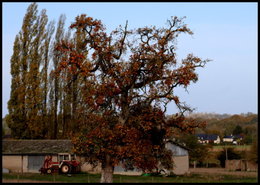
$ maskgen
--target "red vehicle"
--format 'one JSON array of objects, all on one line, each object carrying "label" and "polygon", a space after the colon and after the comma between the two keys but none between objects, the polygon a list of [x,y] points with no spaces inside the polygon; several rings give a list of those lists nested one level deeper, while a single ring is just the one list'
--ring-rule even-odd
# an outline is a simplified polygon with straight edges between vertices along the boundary
[{"label": "red vehicle", "polygon": [[60,173],[65,174],[76,173],[80,171],[80,162],[76,161],[76,156],[75,154],[63,153],[59,153],[57,157],[58,161],[56,162],[52,161],[52,157],[50,156],[46,156],[43,166],[38,170],[43,174]]}]

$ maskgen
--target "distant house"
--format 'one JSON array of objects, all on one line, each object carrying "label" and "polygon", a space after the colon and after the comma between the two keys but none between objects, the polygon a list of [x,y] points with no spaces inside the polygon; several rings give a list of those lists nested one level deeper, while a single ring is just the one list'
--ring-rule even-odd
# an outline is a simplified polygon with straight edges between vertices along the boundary
[{"label": "distant house", "polygon": [[231,135],[233,134],[226,136],[223,137],[223,142],[236,144],[242,140],[244,138],[240,135]]},{"label": "distant house", "polygon": [[212,143],[219,144],[221,141],[219,136],[215,134],[196,134],[196,135],[198,138],[198,142],[201,143]]},{"label": "distant house", "polygon": [[239,135],[234,135],[234,139],[237,140],[241,141],[242,139],[243,141],[243,136]]},{"label": "distant house", "polygon": [[223,138],[223,142],[233,143],[232,142],[234,141],[234,137],[231,135],[227,135],[229,136],[224,136]]},{"label": "distant house", "polygon": [[[71,153],[73,146],[70,140],[2,140],[2,167],[12,172],[25,173],[29,172],[32,173],[38,173],[44,162],[45,155],[51,155],[53,160],[53,161],[57,161],[58,153]],[[181,174],[189,173],[189,160],[188,149],[185,147],[173,142],[169,142],[166,147],[173,151],[173,155],[174,167],[173,172],[178,175],[178,174],[183,175]],[[101,166],[94,167],[87,163],[86,162],[86,158],[83,156],[77,156],[77,160],[81,162],[81,171],[85,172],[96,173],[101,173]],[[137,170],[126,172],[124,170],[121,166],[115,166],[115,174],[124,174],[139,175],[143,172]]]}]

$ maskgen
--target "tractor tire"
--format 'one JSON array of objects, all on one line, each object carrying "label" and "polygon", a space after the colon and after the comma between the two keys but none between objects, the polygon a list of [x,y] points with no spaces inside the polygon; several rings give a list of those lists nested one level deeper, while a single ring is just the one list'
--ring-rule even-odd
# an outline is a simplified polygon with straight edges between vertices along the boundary
[{"label": "tractor tire", "polygon": [[71,171],[71,166],[67,164],[63,164],[61,167],[60,172],[61,170],[61,173],[65,174],[69,174]]},{"label": "tractor tire", "polygon": [[52,168],[51,170],[50,168],[46,170],[47,175],[48,174],[52,174]]}]

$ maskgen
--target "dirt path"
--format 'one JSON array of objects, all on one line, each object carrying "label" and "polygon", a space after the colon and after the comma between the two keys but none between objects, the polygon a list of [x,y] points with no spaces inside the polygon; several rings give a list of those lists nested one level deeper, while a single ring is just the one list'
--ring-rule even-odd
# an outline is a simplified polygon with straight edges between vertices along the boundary
[{"label": "dirt path", "polygon": [[240,171],[228,171],[223,168],[197,168],[193,169],[195,168],[191,168],[188,170],[192,173],[207,174],[216,174],[233,175],[244,176],[244,177],[248,176],[249,177],[257,177],[257,172]]}]

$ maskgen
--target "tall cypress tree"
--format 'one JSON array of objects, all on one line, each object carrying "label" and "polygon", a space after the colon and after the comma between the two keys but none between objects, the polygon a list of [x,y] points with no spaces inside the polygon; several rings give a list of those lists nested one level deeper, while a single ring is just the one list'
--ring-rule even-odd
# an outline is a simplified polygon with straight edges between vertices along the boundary
[{"label": "tall cypress tree", "polygon": [[[45,138],[47,130],[45,122],[42,118],[46,116],[46,102],[46,92],[48,60],[46,57],[49,53],[49,47],[54,27],[50,25],[46,31],[46,26],[48,22],[48,18],[46,14],[46,9],[42,10],[38,17],[37,3],[30,4],[24,17],[22,27],[14,42],[13,53],[11,60],[11,68],[12,82],[10,99],[8,103],[9,114],[7,120],[9,126],[13,137],[22,139],[27,138]],[[43,64],[42,69],[40,64]],[[43,71],[41,76],[41,69],[42,71]]]},{"label": "tall cypress tree", "polygon": [[[69,131],[73,131],[69,127],[71,123],[72,105],[71,106],[72,96],[70,82],[66,80],[63,80],[59,82],[60,90],[60,110],[59,115],[61,119],[60,120],[60,129],[62,130],[62,134],[61,137],[67,139],[65,138],[69,138]],[[71,33],[69,29],[64,36],[63,40],[66,42],[68,42],[72,41],[71,37]],[[65,71],[60,74],[63,76],[63,79],[67,79],[70,78],[69,74]],[[70,57],[65,55],[67,54],[63,54],[63,57]]]},{"label": "tall cypress tree", "polygon": [[[53,80],[52,87],[52,91],[50,95],[53,96],[52,99],[54,103],[53,104],[52,108],[53,120],[53,124],[51,128],[53,132],[51,138],[53,139],[57,139],[58,133],[58,126],[59,128],[58,121],[58,104],[60,99],[59,90],[59,80],[57,76],[56,75],[52,75],[52,82]],[[62,14],[59,19],[55,35],[55,39],[54,46],[58,43],[60,43],[64,36],[64,26],[66,18],[64,14]],[[61,61],[61,59],[58,55],[56,51],[53,54],[53,72],[57,70],[59,62]]]},{"label": "tall cypress tree", "polygon": [[48,24],[47,29],[44,35],[44,42],[41,49],[42,54],[42,60],[41,79],[42,99],[42,108],[41,112],[43,124],[44,126],[43,135],[48,138],[49,136],[50,129],[48,129],[49,127],[48,123],[51,121],[49,117],[48,104],[49,83],[49,70],[48,72],[50,62],[51,54],[51,42],[52,36],[55,30],[54,21],[52,21]]},{"label": "tall cypress tree", "polygon": [[11,58],[11,73],[12,77],[11,88],[10,98],[8,102],[8,107],[9,113],[6,118],[6,123],[7,121],[8,126],[11,130],[11,135],[16,138],[21,138],[23,135],[24,130],[25,132],[26,126],[25,128],[22,112],[22,108],[20,105],[21,95],[19,92],[19,87],[20,87],[22,83],[20,75],[21,54],[21,43],[19,37],[19,35],[17,35],[14,42],[13,50],[13,54]]},{"label": "tall cypress tree", "polygon": [[29,71],[27,74],[27,92],[26,90],[27,96],[27,107],[28,111],[27,118],[27,122],[29,127],[30,135],[31,138],[42,138],[44,137],[43,133],[44,129],[44,123],[40,114],[43,107],[42,106],[42,90],[40,85],[41,81],[40,77],[40,65],[42,58],[43,53],[41,51],[41,46],[43,45],[45,29],[48,19],[46,14],[46,10],[45,9],[41,11],[41,15],[37,17],[36,21],[34,25],[33,34],[34,38],[33,36],[32,44],[30,45],[29,66]]},{"label": "tall cypress tree", "polygon": [[[28,111],[26,103],[27,103],[27,99],[28,95],[26,93],[28,89],[27,84],[27,77],[29,66],[31,41],[34,36],[34,25],[37,18],[37,3],[32,3],[27,9],[23,22],[22,28],[19,34],[16,38],[14,46],[14,52],[11,60],[11,64],[12,84],[11,97],[9,103],[9,113],[10,115],[7,122],[10,125],[12,136],[16,138],[30,138],[30,134],[27,121]],[[18,77],[15,77],[16,69],[19,71],[19,79],[19,83],[15,84],[18,79]],[[17,95],[18,97],[16,101],[18,109],[13,109],[15,104],[14,99]],[[17,57],[17,56],[19,56],[19,61]]]}]

